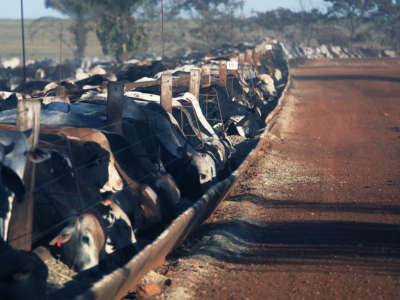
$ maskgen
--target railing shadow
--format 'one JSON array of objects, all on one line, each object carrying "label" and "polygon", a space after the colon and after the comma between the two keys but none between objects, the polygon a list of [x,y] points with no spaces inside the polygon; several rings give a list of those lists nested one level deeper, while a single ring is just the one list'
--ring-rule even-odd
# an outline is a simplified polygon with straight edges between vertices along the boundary
[{"label": "railing shadow", "polygon": [[339,271],[342,266],[351,266],[361,268],[365,271],[377,274],[389,274],[400,277],[400,225],[365,222],[324,221],[272,222],[262,222],[250,219],[241,218],[239,219],[202,225],[195,234],[194,238],[200,240],[196,250],[188,255],[200,258],[204,256],[212,257],[220,261],[236,265],[234,268],[243,269],[251,265],[262,265],[268,268],[289,269],[296,270],[298,266],[308,266],[317,272],[322,266]]},{"label": "railing shadow", "polygon": [[372,203],[354,203],[332,202],[327,203],[317,202],[313,202],[290,200],[281,200],[269,199],[253,194],[247,193],[245,194],[240,194],[227,198],[228,201],[238,202],[247,201],[265,208],[280,209],[284,208],[287,209],[300,209],[309,210],[315,212],[328,212],[332,211],[337,212],[348,212],[368,214],[375,214],[386,213],[394,215],[400,214],[400,206],[392,205],[387,205]]},{"label": "railing shadow", "polygon": [[342,75],[295,75],[292,77],[294,80],[305,81],[323,81],[344,80],[358,80],[377,81],[398,82],[400,82],[400,78],[387,76],[366,75],[360,74],[344,74]]}]

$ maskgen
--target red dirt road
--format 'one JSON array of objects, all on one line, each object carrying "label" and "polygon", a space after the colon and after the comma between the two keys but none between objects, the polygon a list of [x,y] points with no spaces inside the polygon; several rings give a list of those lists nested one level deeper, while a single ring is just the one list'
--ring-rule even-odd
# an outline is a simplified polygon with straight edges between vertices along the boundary
[{"label": "red dirt road", "polygon": [[[185,288],[187,298],[198,299],[400,299],[400,62],[361,61],[357,62],[312,62],[292,70],[293,82],[270,136],[270,146],[260,160],[250,169],[232,194],[214,213],[192,241],[192,249],[185,258],[179,260],[174,278],[178,287]],[[175,295],[167,292],[164,298],[171,299]]]}]

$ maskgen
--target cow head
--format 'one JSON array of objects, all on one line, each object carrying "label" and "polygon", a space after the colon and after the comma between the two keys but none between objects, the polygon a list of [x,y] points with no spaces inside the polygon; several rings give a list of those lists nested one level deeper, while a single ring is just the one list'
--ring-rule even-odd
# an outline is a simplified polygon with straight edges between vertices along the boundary
[{"label": "cow head", "polygon": [[104,254],[105,236],[103,229],[97,217],[89,212],[76,218],[61,231],[50,243],[51,246],[56,246],[59,248],[62,261],[73,269],[78,272],[91,268],[97,265]]},{"label": "cow head", "polygon": [[208,188],[210,184],[214,183],[217,177],[215,162],[209,154],[205,153],[198,153],[200,152],[193,154],[192,159],[192,165],[197,169],[198,173],[196,177],[198,179],[199,183],[202,188],[203,191]]}]

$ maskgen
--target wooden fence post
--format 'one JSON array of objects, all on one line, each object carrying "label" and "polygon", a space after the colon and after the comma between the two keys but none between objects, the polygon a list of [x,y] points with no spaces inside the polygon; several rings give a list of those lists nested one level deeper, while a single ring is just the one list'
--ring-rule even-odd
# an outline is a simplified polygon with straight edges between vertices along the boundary
[{"label": "wooden fence post", "polygon": [[161,105],[167,112],[172,113],[172,74],[170,73],[163,73],[161,77]]},{"label": "wooden fence post", "polygon": [[201,75],[201,71],[199,68],[195,68],[191,70],[190,75],[189,92],[193,94],[198,100],[199,98],[200,91]]},{"label": "wooden fence post", "polygon": [[253,50],[251,49],[247,49],[245,54],[245,58],[246,64],[247,62],[250,66],[253,63],[252,58],[253,54]]},{"label": "wooden fence post", "polygon": [[30,150],[37,146],[39,138],[40,126],[40,114],[41,104],[39,100],[20,100],[17,104],[17,111],[16,128],[20,131],[24,131],[32,129],[32,134],[29,136],[28,141],[29,150]]},{"label": "wooden fence post", "polygon": [[[21,250],[30,251],[32,247],[33,217],[34,201],[35,173],[35,164],[28,159],[27,158],[23,179],[26,190],[23,201],[18,201],[14,198],[12,212],[12,216],[10,221],[8,239],[10,245],[15,248]],[[29,150],[34,149],[37,145],[39,140],[40,122],[40,114],[41,104],[39,100],[19,100],[17,106],[17,113],[16,128],[20,131],[33,130],[27,141]]]},{"label": "wooden fence post", "polygon": [[65,86],[59,85],[58,87],[57,85],[56,92],[56,96],[62,98],[64,98],[66,93],[66,91]]},{"label": "wooden fence post", "polygon": [[117,133],[122,134],[122,118],[124,98],[124,84],[117,82],[109,82],[108,86],[107,99],[107,124],[108,129]]},{"label": "wooden fence post", "polygon": [[259,64],[261,52],[260,54],[260,47],[258,46],[254,49],[253,54],[253,62],[256,67]]},{"label": "wooden fence post", "polygon": [[244,64],[245,62],[245,54],[243,53],[239,53],[238,60],[239,66]]},{"label": "wooden fence post", "polygon": [[204,87],[210,87],[211,85],[211,70],[210,65],[203,65],[201,69],[201,73],[202,81],[201,85]]},{"label": "wooden fence post", "polygon": [[225,61],[220,61],[219,68],[219,85],[223,87],[226,87],[227,83],[227,62]]}]

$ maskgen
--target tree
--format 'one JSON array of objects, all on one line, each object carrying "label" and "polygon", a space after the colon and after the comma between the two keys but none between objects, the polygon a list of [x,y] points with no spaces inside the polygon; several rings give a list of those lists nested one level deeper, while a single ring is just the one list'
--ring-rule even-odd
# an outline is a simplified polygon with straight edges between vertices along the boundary
[{"label": "tree", "polygon": [[377,3],[377,11],[375,15],[379,29],[383,34],[385,38],[396,51],[399,50],[400,44],[400,0],[378,0]]},{"label": "tree", "polygon": [[143,0],[86,0],[96,17],[96,33],[102,48],[103,54],[112,54],[120,62],[136,51],[144,41],[145,36],[143,27],[138,24],[133,16],[134,11],[139,7]]},{"label": "tree", "polygon": [[328,15],[337,18],[343,18],[346,22],[348,28],[350,32],[350,39],[351,43],[354,42],[356,36],[361,26],[365,19],[371,15],[376,8],[376,0],[324,0],[325,2],[329,2],[332,6],[328,8]]},{"label": "tree", "polygon": [[88,20],[91,14],[91,12],[85,0],[45,0],[45,4],[46,8],[50,8],[54,9],[67,16],[72,20],[72,25],[69,26],[68,29],[72,34],[74,38],[75,45],[74,54],[74,58],[77,64],[80,64],[84,56],[87,43],[87,34],[91,29],[90,25],[88,24]]},{"label": "tree", "polygon": [[278,9],[267,11],[262,13],[258,12],[257,15],[256,20],[259,25],[261,25],[268,30],[272,30],[283,31],[286,27],[295,23],[296,19],[295,13],[289,9],[281,8],[276,8]]},{"label": "tree", "polygon": [[200,38],[208,49],[212,46],[215,46],[216,42],[228,39],[232,41],[233,35],[234,12],[238,9],[242,8],[244,4],[244,0],[212,0],[208,1],[200,0],[176,0],[175,4],[177,8],[190,14],[195,19],[199,19],[199,25],[196,29],[192,31],[192,34],[200,33]]}]

